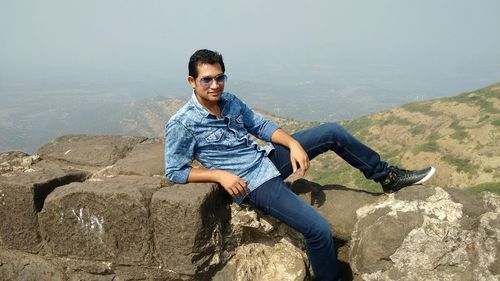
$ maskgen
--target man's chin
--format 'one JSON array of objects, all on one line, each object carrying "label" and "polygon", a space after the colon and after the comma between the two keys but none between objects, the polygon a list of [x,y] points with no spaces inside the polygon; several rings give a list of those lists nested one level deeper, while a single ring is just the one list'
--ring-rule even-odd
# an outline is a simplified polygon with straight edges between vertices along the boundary
[{"label": "man's chin", "polygon": [[221,92],[216,92],[218,93],[210,93],[208,94],[209,98],[215,100],[219,100],[221,96]]}]

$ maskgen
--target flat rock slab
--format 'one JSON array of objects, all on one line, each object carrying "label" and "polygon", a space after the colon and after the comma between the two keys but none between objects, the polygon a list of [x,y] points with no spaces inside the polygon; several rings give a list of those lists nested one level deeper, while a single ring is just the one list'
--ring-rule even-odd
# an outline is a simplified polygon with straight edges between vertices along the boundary
[{"label": "flat rock slab", "polygon": [[121,176],[98,181],[79,183],[73,183],[59,188],[47,197],[43,211],[39,214],[40,228],[42,236],[50,253],[56,255],[95,260],[104,260],[127,265],[137,265],[150,264],[152,260],[152,229],[149,217],[149,204],[154,192],[160,189],[162,178],[128,176]]},{"label": "flat rock slab", "polygon": [[30,252],[37,252],[39,243],[41,242],[38,225],[37,214],[43,207],[46,196],[56,188],[74,181],[82,181],[89,175],[85,172],[76,170],[64,170],[54,165],[42,165],[38,168],[29,172],[20,173],[8,177],[0,176],[0,240],[2,245],[6,248],[24,250]]},{"label": "flat rock slab", "polygon": [[111,174],[120,175],[130,175],[153,176],[157,175],[160,176],[164,176],[164,140],[157,138],[152,138],[138,144],[128,153],[126,157],[117,161],[111,170]]},{"label": "flat rock slab", "polygon": [[220,256],[224,246],[223,241],[225,229],[229,224],[231,216],[229,205],[231,201],[226,191],[214,184],[189,184],[185,185],[176,185],[162,189],[154,194],[151,205],[151,214],[154,224],[154,234],[155,248],[163,268],[183,274],[194,275],[209,271],[220,262]]},{"label": "flat rock slab", "polygon": [[120,159],[124,158],[131,149],[137,144],[147,139],[146,137],[120,136],[79,135],[65,135],[58,138],[51,142],[46,144],[39,149],[37,153],[42,159],[60,161],[66,164],[71,165],[97,167],[101,167],[110,166]]}]

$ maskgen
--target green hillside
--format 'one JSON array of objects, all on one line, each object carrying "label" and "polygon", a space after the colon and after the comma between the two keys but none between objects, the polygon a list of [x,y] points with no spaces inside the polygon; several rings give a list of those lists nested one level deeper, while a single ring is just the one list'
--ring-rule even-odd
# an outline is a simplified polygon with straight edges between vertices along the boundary
[{"label": "green hillside", "polygon": [[[411,169],[432,165],[437,168],[437,173],[428,184],[444,187],[462,188],[477,191],[488,190],[500,193],[500,83],[482,89],[456,96],[408,104],[387,111],[371,114],[352,121],[342,122],[344,126],[363,141],[380,152],[383,158],[394,164]],[[330,153],[315,160],[316,164],[309,175],[309,179],[322,183],[336,183],[381,192],[379,185],[365,180],[359,172],[355,171],[339,158]]]}]

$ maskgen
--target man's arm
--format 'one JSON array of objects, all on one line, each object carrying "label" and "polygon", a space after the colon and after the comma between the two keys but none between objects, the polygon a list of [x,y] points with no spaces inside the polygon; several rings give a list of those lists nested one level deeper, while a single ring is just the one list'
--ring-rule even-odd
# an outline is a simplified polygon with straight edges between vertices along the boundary
[{"label": "man's arm", "polygon": [[222,170],[214,170],[210,169],[200,168],[193,167],[188,175],[187,182],[213,182],[218,183],[223,186],[230,195],[234,197],[238,196],[242,196],[249,192],[245,181],[238,176],[230,172]]},{"label": "man's arm", "polygon": [[282,129],[278,128],[271,136],[271,142],[282,145],[289,148],[290,152],[290,159],[294,174],[299,166],[301,169],[301,175],[304,176],[308,168],[309,168],[310,162],[307,154],[299,142],[296,140]]}]

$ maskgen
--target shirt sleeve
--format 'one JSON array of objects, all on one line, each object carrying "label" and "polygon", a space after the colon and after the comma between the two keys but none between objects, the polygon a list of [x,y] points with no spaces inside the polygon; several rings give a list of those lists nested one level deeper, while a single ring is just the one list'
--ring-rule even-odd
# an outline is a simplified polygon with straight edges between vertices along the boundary
[{"label": "shirt sleeve", "polygon": [[176,121],[169,121],[166,126],[165,151],[165,176],[174,183],[187,183],[188,176],[192,168],[191,165],[194,155],[194,150],[196,143],[194,136],[183,125]]},{"label": "shirt sleeve", "polygon": [[251,109],[241,100],[237,99],[242,109],[241,111],[243,118],[243,123],[248,131],[253,135],[258,138],[271,143],[271,136],[279,127],[277,124],[265,118]]}]

